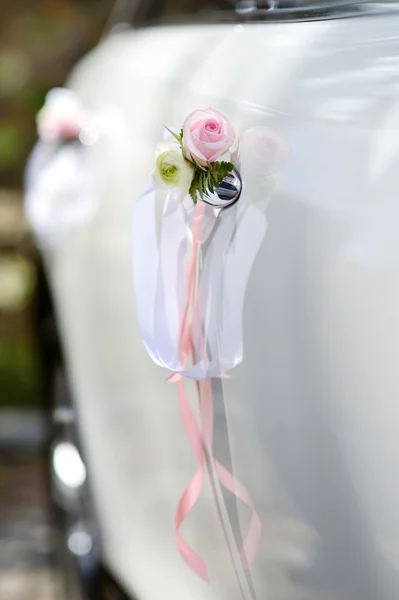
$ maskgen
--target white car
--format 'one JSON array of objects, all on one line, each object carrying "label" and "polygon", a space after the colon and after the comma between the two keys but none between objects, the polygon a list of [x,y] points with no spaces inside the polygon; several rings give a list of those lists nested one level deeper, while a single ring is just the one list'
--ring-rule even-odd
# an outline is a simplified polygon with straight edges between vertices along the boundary
[{"label": "white car", "polygon": [[[227,1],[142,1],[130,12],[115,13],[113,30],[76,66],[66,85],[73,94],[79,131],[60,140],[44,134],[32,158],[27,177],[27,212],[42,252],[47,299],[43,306],[43,323],[56,323],[56,331],[44,333],[48,355],[53,358],[56,335],[62,349],[59,360],[53,360],[56,432],[52,452],[55,500],[62,509],[67,551],[76,558],[87,597],[188,600],[395,600],[399,594],[399,172],[399,15],[397,3],[285,2]],[[159,332],[143,344],[143,320],[150,315],[162,330],[177,283],[165,283],[164,296],[157,304],[142,286],[152,275],[149,217],[137,210],[152,175],[163,125],[178,131],[191,111],[213,107],[227,116],[240,138],[243,191],[235,205],[219,210],[207,207],[214,230],[203,256],[208,299],[206,364],[217,365],[186,380],[187,400],[195,412],[202,386],[211,385],[215,432],[203,443],[204,463],[198,462],[179,412],[181,381],[166,381],[183,368],[161,356]],[[254,169],[258,148],[247,132],[265,130],[272,136],[261,147],[273,164],[267,173]],[[180,522],[175,516],[184,491],[198,469],[204,479]],[[250,526],[251,564],[239,550]],[[165,252],[177,278],[182,268],[167,243]],[[231,245],[221,244],[223,223],[228,223]],[[194,233],[186,222],[189,243]]]}]

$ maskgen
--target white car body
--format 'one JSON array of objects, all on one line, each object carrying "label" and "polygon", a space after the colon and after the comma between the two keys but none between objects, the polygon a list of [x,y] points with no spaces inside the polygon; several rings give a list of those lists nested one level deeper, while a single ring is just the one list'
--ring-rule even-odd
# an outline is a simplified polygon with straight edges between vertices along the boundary
[{"label": "white car body", "polygon": [[[64,345],[69,381],[79,415],[81,433],[100,525],[105,561],[131,594],[142,600],[292,599],[355,600],[395,598],[399,557],[399,369],[399,152],[399,17],[394,8],[383,14],[303,22],[237,22],[214,24],[183,24],[114,30],[75,69],[68,83],[90,111],[102,112],[112,125],[87,151],[88,168],[94,178],[98,208],[94,216],[43,251]],[[130,230],[133,207],[151,178],[155,150],[163,124],[180,126],[189,111],[210,105],[226,113],[239,131],[258,125],[272,126],[291,146],[290,157],[279,174],[277,191],[266,211],[267,230],[248,282],[244,306],[244,355],[242,364],[218,384],[223,394],[232,470],[250,492],[263,525],[262,540],[248,579],[237,568],[222,529],[209,483],[183,526],[184,537],[210,567],[211,583],[204,582],[184,563],[175,546],[174,516],[177,503],[197,466],[178,413],[176,385],[166,383],[169,373],[153,364],[142,343],[137,321],[132,275]],[[237,502],[238,517],[245,531],[249,509]],[[226,437],[217,419],[214,443]]]}]

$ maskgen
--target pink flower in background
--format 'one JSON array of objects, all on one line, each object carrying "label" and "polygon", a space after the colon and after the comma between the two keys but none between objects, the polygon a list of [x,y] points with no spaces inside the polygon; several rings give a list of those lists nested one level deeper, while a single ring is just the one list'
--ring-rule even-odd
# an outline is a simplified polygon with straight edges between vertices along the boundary
[{"label": "pink flower in background", "polygon": [[45,105],[39,112],[37,116],[37,122],[38,134],[41,140],[45,142],[54,143],[70,139],[78,139],[82,128],[86,119],[86,115],[77,95],[71,90],[60,88],[55,88],[47,94]]},{"label": "pink flower in background", "polygon": [[[206,167],[208,163],[214,163],[223,155],[230,151],[234,147],[236,140],[236,134],[234,129],[228,118],[222,113],[210,107],[196,110],[189,115],[184,122],[183,127],[183,141],[182,143],[185,156],[190,160],[193,157],[197,163],[202,166]],[[226,160],[230,160],[229,156]]]},{"label": "pink flower in background", "polygon": [[279,171],[288,157],[290,150],[288,143],[275,132],[272,128],[264,126],[256,126],[246,131],[245,131],[240,142],[240,153],[243,172],[244,171],[263,176],[267,176]]}]

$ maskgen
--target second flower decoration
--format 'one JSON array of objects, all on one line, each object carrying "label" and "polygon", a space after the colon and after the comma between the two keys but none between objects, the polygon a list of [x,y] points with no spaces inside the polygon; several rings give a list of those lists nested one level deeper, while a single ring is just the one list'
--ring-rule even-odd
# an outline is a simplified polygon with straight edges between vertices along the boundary
[{"label": "second flower decoration", "polygon": [[179,187],[184,193],[188,193],[195,204],[200,200],[219,206],[231,204],[237,200],[241,191],[241,180],[234,163],[234,155],[237,149],[237,135],[230,121],[224,114],[213,108],[209,107],[205,109],[197,109],[188,115],[179,134],[166,127],[172,137],[167,141],[159,144],[156,153],[156,163],[153,176],[155,184],[160,187]]}]

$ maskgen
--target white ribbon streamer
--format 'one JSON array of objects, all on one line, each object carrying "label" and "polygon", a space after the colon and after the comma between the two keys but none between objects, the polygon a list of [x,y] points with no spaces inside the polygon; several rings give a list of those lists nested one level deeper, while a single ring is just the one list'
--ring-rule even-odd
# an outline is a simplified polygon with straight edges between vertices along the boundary
[{"label": "white ribbon streamer", "polygon": [[[248,202],[243,208],[244,197],[233,207],[218,212],[206,204],[202,225],[200,258],[203,263],[197,267],[197,308],[200,302],[201,309],[194,312],[192,328],[194,353],[193,365],[182,365],[180,354],[180,317],[185,301],[187,265],[190,248],[191,221],[194,210],[191,200],[187,197],[183,203],[178,190],[158,191],[151,184],[135,205],[132,222],[132,249],[133,275],[139,328],[147,351],[156,364],[189,378],[200,380],[218,376],[232,369],[243,360],[242,316],[245,291],[253,263],[267,228],[265,215]],[[157,214],[161,217],[159,235],[157,231]]]}]

